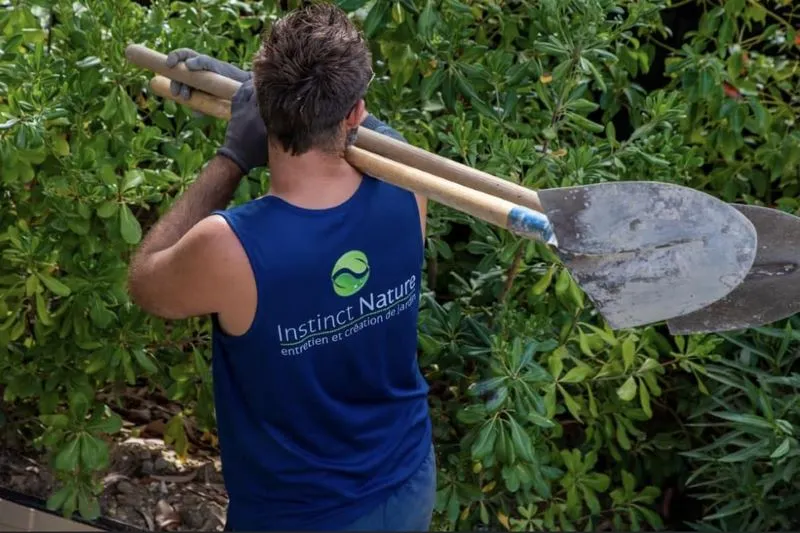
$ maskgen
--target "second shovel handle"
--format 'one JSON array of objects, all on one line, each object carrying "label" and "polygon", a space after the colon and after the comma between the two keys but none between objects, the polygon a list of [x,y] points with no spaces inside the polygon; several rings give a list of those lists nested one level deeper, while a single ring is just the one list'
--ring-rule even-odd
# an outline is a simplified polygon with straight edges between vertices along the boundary
[{"label": "second shovel handle", "polygon": [[211,95],[205,92],[196,90],[192,92],[189,99],[178,98],[170,92],[170,79],[160,75],[156,75],[151,79],[150,86],[154,93],[159,96],[172,100],[185,105],[194,110],[213,117],[225,120],[230,120],[231,116],[231,102]]}]

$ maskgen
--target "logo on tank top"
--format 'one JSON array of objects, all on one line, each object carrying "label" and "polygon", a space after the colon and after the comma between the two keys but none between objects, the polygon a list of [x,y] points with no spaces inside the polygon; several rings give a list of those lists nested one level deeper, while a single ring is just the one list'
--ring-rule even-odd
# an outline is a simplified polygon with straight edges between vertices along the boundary
[{"label": "logo on tank top", "polygon": [[362,251],[356,250],[351,250],[342,255],[336,262],[333,267],[331,274],[331,279],[334,291],[338,296],[347,297],[354,295],[362,289],[366,283],[369,277],[370,271],[369,263],[367,257]]},{"label": "logo on tank top", "polygon": [[[372,284],[379,281],[379,286],[364,290],[370,276],[371,268],[366,254],[360,250],[350,250],[339,257],[332,268],[330,279],[335,294],[344,299],[358,294],[355,298],[333,302],[324,308],[312,311],[304,319],[276,325],[281,354],[285,356],[300,356],[317,347],[347,341],[372,328],[387,325],[407,313],[415,309],[418,303],[418,279],[419,271],[416,267],[404,274],[391,276],[395,279],[384,280],[376,279]],[[416,326],[414,321],[405,324],[410,334],[414,334]]]}]

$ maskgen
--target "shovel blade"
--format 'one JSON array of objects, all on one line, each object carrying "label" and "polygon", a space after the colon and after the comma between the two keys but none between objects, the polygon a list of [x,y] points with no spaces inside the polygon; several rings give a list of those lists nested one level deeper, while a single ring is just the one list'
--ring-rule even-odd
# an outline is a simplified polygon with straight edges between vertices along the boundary
[{"label": "shovel blade", "polygon": [[744,281],[724,298],[699,310],[668,320],[667,325],[671,335],[682,335],[744,329],[772,323],[800,312],[800,218],[778,210],[764,207],[737,204],[733,206],[744,214],[755,226],[758,236],[758,248],[754,263]]},{"label": "shovel blade", "polygon": [[586,186],[541,190],[539,196],[544,212],[551,221],[558,243],[558,255],[612,329],[637,327],[689,313],[709,305],[727,295],[744,280],[756,256],[757,235],[753,224],[734,207],[705,193],[681,186],[657,182],[613,182]]}]

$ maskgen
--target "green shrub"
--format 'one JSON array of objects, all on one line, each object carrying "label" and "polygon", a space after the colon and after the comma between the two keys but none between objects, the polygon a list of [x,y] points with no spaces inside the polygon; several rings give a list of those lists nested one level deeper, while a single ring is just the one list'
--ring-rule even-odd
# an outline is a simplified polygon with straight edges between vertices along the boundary
[{"label": "green shrub", "polygon": [[[798,319],[733,335],[671,337],[659,326],[611,332],[551,251],[440,205],[431,206],[424,292],[420,321],[420,362],[429,381],[440,472],[436,525],[440,529],[652,529],[692,527],[705,530],[784,529],[799,527],[798,431]],[[147,73],[127,64],[122,51],[132,41],[163,51],[185,45],[246,67],[265,23],[299,2],[185,2],[113,0],[18,1],[0,12],[0,150],[3,194],[0,212],[0,388],[4,394],[0,426],[48,450],[61,484],[48,503],[68,514],[99,515],[97,476],[108,466],[108,442],[122,425],[113,405],[99,401],[98,392],[113,394],[126,384],[146,384],[185,406],[167,426],[167,439],[181,455],[188,452],[187,424],[209,434],[214,431],[206,319],[166,322],[149,317],[130,304],[124,289],[127,260],[141,236],[189,183],[223,138],[224,124],[150,95]],[[377,74],[367,105],[418,146],[536,189],[644,178],[686,184],[730,200],[798,210],[798,51],[790,2],[776,11],[759,1],[682,2],[680,10],[663,1],[591,0],[489,1],[428,0],[344,1],[338,2],[360,20],[373,45]],[[252,199],[268,185],[268,172],[257,172],[242,183],[235,201]],[[693,20],[697,31],[668,31]]]}]

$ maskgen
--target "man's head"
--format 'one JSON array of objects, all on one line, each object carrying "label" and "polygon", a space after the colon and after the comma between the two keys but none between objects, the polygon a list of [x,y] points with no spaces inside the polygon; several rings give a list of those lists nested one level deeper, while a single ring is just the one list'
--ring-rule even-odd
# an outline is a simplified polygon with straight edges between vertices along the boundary
[{"label": "man's head", "polygon": [[341,9],[334,5],[320,3],[299,9],[276,21],[265,35],[253,63],[253,81],[261,114],[268,128],[270,139],[292,154],[302,154],[311,149],[340,152],[354,139],[353,134],[364,111],[362,99],[373,76],[370,52],[361,34]]}]

